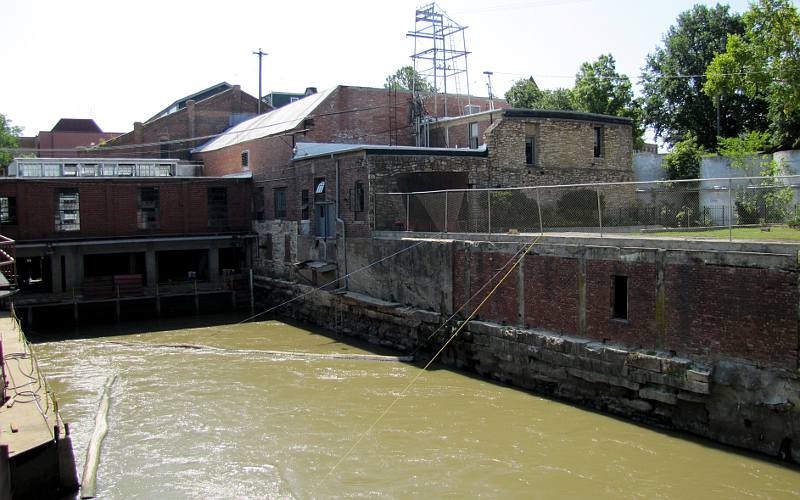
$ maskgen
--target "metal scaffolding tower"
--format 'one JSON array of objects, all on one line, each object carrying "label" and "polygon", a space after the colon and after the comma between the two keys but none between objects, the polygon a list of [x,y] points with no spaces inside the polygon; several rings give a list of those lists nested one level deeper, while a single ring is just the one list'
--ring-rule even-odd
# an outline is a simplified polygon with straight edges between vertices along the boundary
[{"label": "metal scaffolding tower", "polygon": [[[462,94],[462,88],[466,90],[466,95],[470,96],[467,57],[469,53],[466,49],[465,31],[467,27],[459,24],[452,19],[435,3],[431,3],[416,10],[415,21],[415,29],[406,34],[414,39],[413,67],[416,73],[430,82],[433,88],[433,116],[449,116],[447,98],[449,93]],[[414,110],[420,113],[416,118],[418,124],[425,120],[425,113],[422,103],[424,98],[431,94],[413,87],[416,82],[412,81],[412,91],[415,103]],[[440,91],[443,108],[440,113],[439,107]],[[462,114],[465,110],[459,110],[458,114]]]}]

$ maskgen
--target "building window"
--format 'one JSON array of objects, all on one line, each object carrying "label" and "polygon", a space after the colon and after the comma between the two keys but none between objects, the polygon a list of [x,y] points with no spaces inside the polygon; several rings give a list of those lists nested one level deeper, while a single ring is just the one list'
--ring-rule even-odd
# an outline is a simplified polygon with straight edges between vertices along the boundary
[{"label": "building window", "polygon": [[309,190],[303,189],[305,190],[301,190],[301,220],[309,220]]},{"label": "building window", "polygon": [[469,147],[472,149],[476,149],[478,146],[478,130],[479,130],[477,122],[473,122],[468,124],[469,136]]},{"label": "building window", "polygon": [[43,176],[51,177],[52,176],[61,176],[61,164],[43,164]]},{"label": "building window", "polygon": [[273,189],[274,209],[274,219],[287,219],[286,189],[285,187]]},{"label": "building window", "polygon": [[604,132],[603,127],[598,126],[594,128],[594,157],[599,158],[603,157],[604,153],[603,143],[604,141]]},{"label": "building window", "polygon": [[299,97],[293,96],[292,95],[289,99],[290,104],[291,103],[296,102],[299,100]]},{"label": "building window", "polygon": [[57,191],[55,225],[57,231],[76,231],[80,230],[80,224],[79,193],[77,189],[62,189]]},{"label": "building window", "polygon": [[265,219],[264,208],[264,187],[258,187],[256,191],[256,195],[254,198],[254,207],[255,217],[257,221],[262,221]]},{"label": "building window", "polygon": [[526,165],[536,165],[536,144],[535,137],[531,136],[525,137],[525,161]]},{"label": "building window", "polygon": [[159,191],[157,187],[143,187],[139,189],[138,224],[138,229],[155,229],[159,227]]},{"label": "building window", "polygon": [[326,183],[324,178],[316,178],[314,182],[315,188],[315,196],[314,198],[315,202],[324,202],[326,199],[325,191],[326,187]]},{"label": "building window", "polygon": [[248,170],[250,169],[249,164],[249,150],[243,150],[241,154],[241,166],[242,170]]},{"label": "building window", "polygon": [[615,319],[628,320],[628,276],[614,275],[612,278],[612,318]]},{"label": "building window", "polygon": [[7,225],[16,225],[17,221],[16,210],[16,197],[0,197],[0,224]]},{"label": "building window", "polygon": [[209,187],[207,193],[209,227],[214,228],[223,228],[227,226],[227,214],[228,210],[227,203],[227,189],[223,187]]},{"label": "building window", "polygon": [[354,189],[354,197],[353,212],[363,212],[365,209],[365,194],[364,185],[362,181],[356,181]]},{"label": "building window", "polygon": [[168,159],[170,156],[170,146],[167,138],[161,138],[159,146],[159,154],[161,159]]}]

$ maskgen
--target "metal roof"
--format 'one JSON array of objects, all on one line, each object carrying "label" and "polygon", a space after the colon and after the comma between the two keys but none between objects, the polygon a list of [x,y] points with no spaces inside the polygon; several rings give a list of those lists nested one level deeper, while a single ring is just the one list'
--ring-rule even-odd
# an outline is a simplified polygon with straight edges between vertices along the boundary
[{"label": "metal roof", "polygon": [[406,156],[404,155],[457,156],[486,156],[488,150],[484,144],[477,149],[461,148],[437,148],[431,147],[397,146],[358,144],[326,143],[297,143],[295,153],[292,159],[294,161],[317,157],[356,151],[364,151],[368,154]]},{"label": "metal roof", "polygon": [[248,141],[278,134],[298,127],[326,98],[332,94],[336,87],[334,87],[306,97],[282,107],[263,114],[243,122],[236,126],[229,129],[219,136],[192,150],[193,153],[198,153],[212,151]]}]

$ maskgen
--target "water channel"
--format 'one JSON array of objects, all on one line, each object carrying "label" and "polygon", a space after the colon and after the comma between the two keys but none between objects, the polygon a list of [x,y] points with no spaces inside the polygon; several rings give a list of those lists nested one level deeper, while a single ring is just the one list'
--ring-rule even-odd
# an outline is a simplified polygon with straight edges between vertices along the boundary
[{"label": "water channel", "polygon": [[339,340],[336,336],[275,321],[242,324],[212,324],[220,318],[142,322],[133,325],[84,327],[76,330],[29,333],[41,365],[59,399],[64,420],[70,422],[78,466],[81,470],[103,384],[110,373],[118,374],[112,389],[108,432],[96,481],[99,498],[566,498],[800,498],[800,469],[676,434],[661,432],[442,368],[426,372],[348,456],[347,452],[421,368],[412,364],[358,359],[296,358],[278,355],[273,351],[330,354],[393,354]]}]

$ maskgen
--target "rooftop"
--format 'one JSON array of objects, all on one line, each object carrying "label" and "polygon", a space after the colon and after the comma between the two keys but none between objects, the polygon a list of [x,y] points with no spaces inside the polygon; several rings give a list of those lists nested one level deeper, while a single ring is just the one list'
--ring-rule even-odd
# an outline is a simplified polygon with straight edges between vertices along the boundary
[{"label": "rooftop", "polygon": [[279,108],[247,120],[229,129],[219,136],[192,150],[192,153],[198,153],[212,151],[248,141],[278,134],[297,128],[316,108],[320,104],[338,88],[334,87],[303,98]]},{"label": "rooftop", "polygon": [[61,118],[50,132],[70,132],[93,133],[102,133],[102,131],[93,119],[85,119]]},{"label": "rooftop", "polygon": [[295,154],[291,160],[295,161],[330,155],[359,151],[364,151],[368,154],[391,155],[419,155],[442,156],[486,156],[487,150],[485,144],[476,149],[460,148],[446,148],[378,145],[360,144],[325,143],[296,143]]}]

